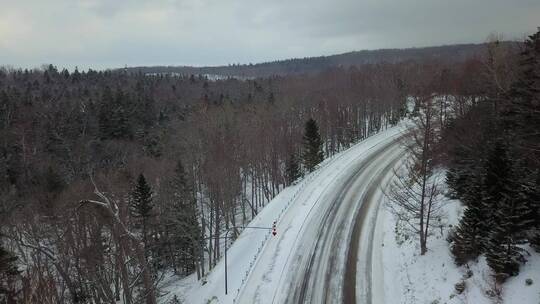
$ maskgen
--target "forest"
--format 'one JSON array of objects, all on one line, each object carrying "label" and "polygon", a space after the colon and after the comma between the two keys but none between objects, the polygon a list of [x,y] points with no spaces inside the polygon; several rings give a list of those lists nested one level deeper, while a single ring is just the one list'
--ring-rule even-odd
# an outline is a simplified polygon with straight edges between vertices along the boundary
[{"label": "forest", "polygon": [[[441,62],[445,64],[462,63],[473,57],[485,56],[486,44],[457,44],[431,47],[400,49],[387,49],[355,51],[336,55],[289,59],[253,64],[230,64],[226,66],[200,67],[178,66],[158,66],[126,67],[127,71],[155,74],[163,73],[194,74],[225,76],[245,78],[270,77],[277,75],[283,76],[290,75],[317,74],[331,68],[340,67],[346,68],[365,65],[383,63],[420,62],[428,60]],[[500,43],[512,47],[513,42],[501,41]]]},{"label": "forest", "polygon": [[[458,263],[464,263],[486,251],[496,273],[512,275],[521,256],[516,244],[521,240],[538,240],[538,205],[521,211],[522,202],[538,202],[539,174],[538,136],[540,38],[538,33],[524,43],[492,42],[458,61],[426,56],[404,61],[327,67],[320,72],[247,79],[224,78],[216,81],[199,74],[144,73],[140,70],[70,71],[50,65],[34,70],[0,68],[0,302],[13,303],[117,303],[158,303],[162,278],[168,275],[184,276],[194,273],[202,280],[222,256],[223,248],[232,242],[221,237],[230,230],[234,239],[245,225],[277,194],[303,174],[315,169],[320,161],[396,123],[404,117],[408,99],[425,100],[440,96],[442,139],[438,145],[437,164],[449,166],[448,180],[455,196],[463,200],[469,208],[450,245]],[[502,257],[500,247],[510,248]]]},{"label": "forest", "polygon": [[[517,275],[530,254],[526,245],[536,251],[540,251],[540,134],[538,130],[540,121],[540,30],[527,38],[517,54],[512,55],[506,60],[501,60],[491,70],[493,76],[485,93],[483,100],[472,105],[466,113],[451,120],[443,132],[443,139],[447,147],[446,161],[448,161],[447,181],[452,191],[452,195],[460,199],[467,207],[464,214],[450,239],[450,249],[458,265],[465,265],[484,254],[497,284],[505,282],[509,277]],[[500,292],[500,286],[495,291]]]}]

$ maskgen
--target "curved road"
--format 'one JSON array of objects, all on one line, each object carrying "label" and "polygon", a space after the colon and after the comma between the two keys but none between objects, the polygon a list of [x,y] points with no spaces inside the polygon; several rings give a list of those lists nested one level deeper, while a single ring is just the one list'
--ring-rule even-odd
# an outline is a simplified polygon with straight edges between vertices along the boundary
[{"label": "curved road", "polygon": [[[379,185],[384,177],[402,156],[400,145],[393,142],[371,155],[359,165],[354,175],[350,176],[340,191],[336,195],[327,211],[320,220],[319,231],[315,240],[305,239],[307,251],[299,252],[297,257],[300,261],[300,267],[291,272],[292,277],[285,303],[356,303],[356,269],[360,236],[363,221],[371,205],[371,199],[375,191],[379,190]],[[362,245],[371,247],[371,243]],[[366,300],[370,301],[369,295]]]},{"label": "curved road", "polygon": [[[275,240],[263,253],[274,259],[287,259],[280,264],[276,262],[267,269],[255,268],[239,298],[239,303],[356,303],[356,299],[361,298],[363,303],[371,303],[370,287],[371,281],[371,267],[367,267],[361,277],[367,281],[361,284],[365,293],[359,297],[356,293],[357,263],[360,252],[364,254],[365,264],[371,263],[371,237],[367,238],[369,242],[360,243],[361,235],[373,234],[373,228],[366,224],[365,218],[372,215],[373,207],[377,207],[373,198],[375,193],[379,191],[381,182],[403,156],[404,152],[399,143],[397,135],[350,159],[347,170],[337,173],[329,185],[319,185],[319,194],[314,205],[310,208],[290,248],[282,248],[280,240]],[[289,227],[284,227],[280,221],[277,228],[286,234]],[[274,288],[271,292],[262,292],[266,288]],[[289,215],[289,222],[294,221],[294,215]],[[264,297],[273,293],[272,299]],[[275,269],[277,265],[283,265],[281,269]],[[270,285],[265,287],[265,281]]]}]

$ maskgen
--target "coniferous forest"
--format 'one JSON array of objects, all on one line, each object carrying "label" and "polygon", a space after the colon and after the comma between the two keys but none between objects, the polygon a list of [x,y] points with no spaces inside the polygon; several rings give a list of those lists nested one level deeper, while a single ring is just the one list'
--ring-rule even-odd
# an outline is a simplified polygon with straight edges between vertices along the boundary
[{"label": "coniferous forest", "polygon": [[457,263],[461,265],[477,259],[484,253],[497,282],[503,282],[509,277],[519,273],[520,266],[526,263],[529,254],[522,245],[527,244],[536,251],[540,250],[540,134],[538,130],[540,126],[540,31],[528,37],[510,63],[503,63],[493,55],[489,61],[499,68],[492,69],[493,77],[482,101],[473,104],[467,112],[451,120],[445,131],[448,147],[448,171],[447,180],[454,196],[460,199],[467,207],[458,227],[451,239],[451,249]]}]

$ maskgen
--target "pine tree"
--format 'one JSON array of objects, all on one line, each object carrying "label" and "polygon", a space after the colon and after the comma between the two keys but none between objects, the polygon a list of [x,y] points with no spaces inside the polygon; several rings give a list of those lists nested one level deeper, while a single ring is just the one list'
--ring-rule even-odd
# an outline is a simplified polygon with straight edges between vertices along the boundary
[{"label": "pine tree", "polygon": [[495,214],[494,212],[505,197],[511,194],[510,184],[511,182],[510,178],[511,164],[507,155],[506,146],[499,140],[494,143],[494,147],[490,152],[484,166],[484,176],[482,184],[482,194],[481,207],[483,214],[484,220],[479,222],[480,228],[479,229],[482,245],[487,248],[491,232],[495,224]]},{"label": "pine tree", "polygon": [[[481,235],[482,235],[481,230],[486,225],[482,223],[487,220],[481,203],[481,195],[480,191],[476,191],[476,196],[474,202],[470,202],[463,215],[452,239],[451,251],[454,256],[456,264],[461,265],[477,258],[483,251]],[[481,183],[477,183],[478,189]]]},{"label": "pine tree", "polygon": [[110,88],[106,87],[103,93],[101,102],[99,106],[99,111],[98,115],[100,134],[102,139],[126,139],[132,137],[132,132],[130,124],[129,115],[127,109],[127,105],[131,104],[131,100],[128,100],[128,96],[121,91],[117,91],[114,97]]},{"label": "pine tree", "polygon": [[200,252],[202,231],[198,219],[198,213],[195,200],[192,192],[192,188],[186,177],[186,173],[182,164],[179,160],[176,167],[175,172],[171,185],[174,192],[173,201],[169,209],[169,216],[166,217],[166,225],[169,227],[171,236],[171,247],[175,251],[178,264],[183,271],[184,274],[188,274],[194,271]]},{"label": "pine tree", "polygon": [[304,148],[303,159],[304,165],[309,172],[313,171],[317,165],[323,161],[324,157],[323,153],[322,148],[323,143],[319,131],[319,127],[314,119],[310,118],[305,125],[305,130],[303,138],[304,144]]},{"label": "pine tree", "polygon": [[509,96],[510,102],[506,110],[506,116],[511,125],[520,146],[528,150],[528,154],[533,155],[537,162],[540,155],[540,135],[537,131],[540,126],[540,93],[540,28],[538,32],[532,35],[525,41],[523,50],[520,56],[519,75],[518,73],[517,81],[513,83]]},{"label": "pine tree", "polygon": [[147,237],[148,227],[149,221],[152,216],[153,206],[152,190],[150,186],[147,182],[143,174],[141,173],[138,178],[136,182],[135,186],[131,194],[131,214],[136,220],[142,229],[143,241],[145,245],[148,245],[147,241]]},{"label": "pine tree", "polygon": [[524,239],[518,237],[523,234],[523,216],[527,209],[516,200],[511,198],[506,198],[499,203],[499,207],[495,213],[496,220],[487,245],[486,259],[488,264],[495,274],[497,281],[502,282],[510,276],[514,276],[518,274],[520,264],[526,262],[522,252],[524,250],[516,245],[524,243]]},{"label": "pine tree", "polygon": [[501,282],[519,273],[519,267],[525,260],[522,254],[522,250],[518,245],[525,242],[525,232],[530,226],[530,209],[524,198],[523,193],[518,181],[514,180],[515,176],[511,161],[503,143],[497,141],[486,165],[486,175],[484,185],[485,189],[483,201],[484,212],[490,215],[490,224],[483,227],[487,232],[487,237],[484,243],[486,254],[487,263],[493,271],[497,280]]},{"label": "pine tree", "polygon": [[110,87],[106,86],[103,91],[101,98],[101,102],[98,105],[98,117],[100,136],[101,139],[106,139],[111,138],[111,132],[112,126],[110,109],[112,104],[114,100],[112,92]]},{"label": "pine tree", "polygon": [[[468,162],[469,156],[466,150],[466,148],[461,145],[458,145],[451,150],[453,158],[451,166],[446,175],[446,181],[451,191],[451,196],[464,200],[467,192],[468,187],[472,185],[471,181],[472,177],[470,164]],[[470,202],[465,199],[464,203],[467,204]]]},{"label": "pine tree", "polygon": [[287,160],[286,165],[286,175],[287,181],[289,185],[291,184],[299,178],[301,177],[300,167],[299,164],[298,159],[295,153],[291,153],[291,154]]}]

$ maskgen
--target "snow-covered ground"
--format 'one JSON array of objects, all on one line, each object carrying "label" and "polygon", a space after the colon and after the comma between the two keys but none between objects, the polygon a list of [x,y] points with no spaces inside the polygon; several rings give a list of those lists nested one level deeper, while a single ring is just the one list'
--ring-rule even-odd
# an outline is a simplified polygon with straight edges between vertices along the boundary
[{"label": "snow-covered ground", "polygon": [[[394,127],[371,137],[325,161],[318,170],[308,175],[296,185],[286,188],[265,207],[250,224],[250,226],[271,227],[273,222],[277,220],[277,236],[273,237],[269,231],[245,229],[228,250],[228,294],[225,296],[224,260],[222,259],[207,277],[204,285],[195,280],[194,276],[180,281],[172,281],[165,285],[164,291],[169,293],[161,299],[165,303],[175,295],[186,302],[192,304],[203,303],[272,303],[274,296],[281,294],[281,289],[289,285],[285,280],[291,262],[290,255],[298,244],[299,236],[319,228],[305,225],[309,217],[318,213],[319,208],[326,208],[324,196],[337,191],[343,184],[342,177],[352,175],[353,164],[357,164],[371,154],[382,152],[377,149],[394,141],[402,132],[402,127]],[[282,303],[278,299],[275,303]]]},{"label": "snow-covered ground", "polygon": [[[419,255],[419,246],[417,238],[406,234],[396,228],[396,221],[393,214],[381,203],[378,215],[374,242],[373,263],[373,273],[378,275],[374,277],[373,296],[373,303],[398,304],[408,304],[413,303],[424,304],[484,304],[497,303],[520,304],[540,304],[540,255],[527,247],[527,251],[532,254],[528,258],[528,262],[522,267],[518,276],[510,278],[502,287],[501,299],[489,295],[494,288],[490,270],[486,263],[485,258],[481,257],[477,263],[470,263],[471,277],[466,279],[468,269],[464,267],[458,267],[454,264],[446,237],[451,225],[457,225],[464,209],[458,200],[445,199],[444,213],[446,214],[446,225],[441,229],[436,229],[428,244],[429,250],[424,257]],[[466,290],[458,296],[453,286],[462,280],[466,281]],[[526,279],[532,279],[533,285],[526,285]],[[387,200],[381,195],[380,201]]]}]

